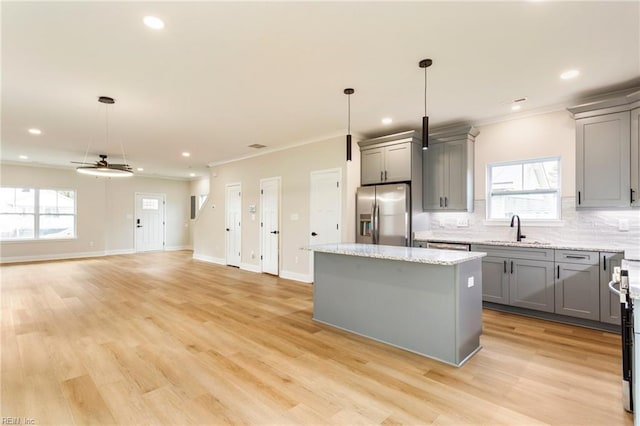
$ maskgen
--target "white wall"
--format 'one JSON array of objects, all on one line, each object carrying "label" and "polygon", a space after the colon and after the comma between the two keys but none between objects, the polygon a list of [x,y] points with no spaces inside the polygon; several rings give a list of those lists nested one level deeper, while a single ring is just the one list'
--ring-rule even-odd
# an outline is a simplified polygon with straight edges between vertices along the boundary
[{"label": "white wall", "polygon": [[60,189],[72,189],[76,191],[77,203],[77,238],[69,240],[0,242],[0,262],[91,256],[97,256],[112,253],[132,252],[134,248],[134,232],[135,192],[163,193],[167,195],[167,233],[166,248],[191,248],[188,224],[189,204],[189,182],[136,176],[120,180],[92,177],[78,174],[73,170],[2,164],[0,172],[0,185],[6,186]]},{"label": "white wall", "polygon": [[[328,140],[317,142],[213,167],[211,171],[209,198],[194,225],[194,258],[221,263],[225,262],[225,185],[239,182],[242,186],[242,241],[241,266],[245,269],[260,270],[260,202],[259,191],[260,179],[281,176],[281,239],[280,254],[281,276],[310,282],[309,253],[300,249],[310,243],[309,207],[310,175],[312,171],[338,168],[342,169],[343,195],[342,219],[343,241],[355,241],[355,192],[359,182],[359,150],[354,141],[353,157],[355,161],[347,163],[345,157],[345,137],[337,137]],[[258,210],[253,221],[248,205],[255,205]],[[297,221],[291,218],[297,214]]]}]

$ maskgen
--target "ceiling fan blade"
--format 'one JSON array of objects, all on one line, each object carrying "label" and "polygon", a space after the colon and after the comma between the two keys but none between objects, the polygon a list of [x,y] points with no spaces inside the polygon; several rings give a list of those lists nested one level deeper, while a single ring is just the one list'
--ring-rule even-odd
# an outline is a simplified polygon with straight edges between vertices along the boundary
[{"label": "ceiling fan blade", "polygon": [[74,161],[70,161],[70,163],[77,164],[93,165],[96,163],[94,162],[90,162],[92,163],[86,162],[80,162]]}]

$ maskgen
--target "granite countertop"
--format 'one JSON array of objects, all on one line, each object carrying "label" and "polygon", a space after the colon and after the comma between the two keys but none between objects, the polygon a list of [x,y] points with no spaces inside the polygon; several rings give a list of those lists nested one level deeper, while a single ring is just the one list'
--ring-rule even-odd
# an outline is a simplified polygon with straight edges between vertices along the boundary
[{"label": "granite countertop", "polygon": [[302,248],[307,250],[327,253],[394,260],[419,263],[439,265],[454,265],[486,256],[486,253],[451,250],[425,249],[426,248],[403,247],[381,245],[349,243],[341,243],[337,244],[330,244],[314,245]]},{"label": "granite countertop", "polygon": [[495,240],[472,239],[456,238],[416,238],[415,241],[437,242],[452,243],[485,245],[509,247],[537,248],[546,249],[573,250],[591,251],[612,252],[624,252],[625,248],[611,246],[607,247],[598,243],[595,244],[581,243],[576,244],[540,242],[535,240],[518,242],[517,241]]}]

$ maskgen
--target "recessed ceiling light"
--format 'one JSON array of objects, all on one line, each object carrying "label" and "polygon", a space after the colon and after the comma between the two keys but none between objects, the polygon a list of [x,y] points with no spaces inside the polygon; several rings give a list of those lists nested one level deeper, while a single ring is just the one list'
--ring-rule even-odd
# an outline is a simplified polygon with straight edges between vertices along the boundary
[{"label": "recessed ceiling light", "polygon": [[182,156],[185,157],[190,157],[191,154],[188,152],[182,152]]},{"label": "recessed ceiling light", "polygon": [[567,80],[570,79],[577,77],[579,75],[579,71],[574,69],[575,70],[568,70],[564,72],[560,75],[561,79]]},{"label": "recessed ceiling light", "polygon": [[144,24],[148,27],[156,30],[163,29],[165,25],[163,21],[160,19],[154,16],[147,16],[143,18],[143,20]]},{"label": "recessed ceiling light", "polygon": [[144,168],[139,167],[138,166],[137,171],[141,172],[144,171]]},{"label": "recessed ceiling light", "polygon": [[189,176],[191,177],[195,177],[195,173],[190,173]]},{"label": "recessed ceiling light", "polygon": [[23,160],[27,160],[28,158],[28,156],[26,155],[19,155],[19,159]]},{"label": "recessed ceiling light", "polygon": [[382,122],[382,124],[387,125],[391,124],[393,122],[392,118],[386,117],[381,120]]},{"label": "recessed ceiling light", "polygon": [[28,129],[29,134],[38,135],[42,134],[42,131],[40,129],[34,128],[30,128],[32,129]]},{"label": "recessed ceiling light", "polygon": [[521,106],[517,104],[513,104],[511,108],[513,111],[517,111],[521,109]]}]

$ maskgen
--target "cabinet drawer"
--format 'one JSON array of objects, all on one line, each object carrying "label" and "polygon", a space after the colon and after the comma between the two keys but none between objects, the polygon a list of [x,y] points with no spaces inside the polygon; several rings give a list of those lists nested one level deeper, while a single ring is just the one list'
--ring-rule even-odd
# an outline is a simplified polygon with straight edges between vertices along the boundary
[{"label": "cabinet drawer", "polygon": [[555,262],[570,263],[588,265],[596,265],[599,263],[599,259],[598,252],[585,251],[567,250],[555,250]]},{"label": "cabinet drawer", "polygon": [[539,260],[552,262],[554,258],[553,249],[524,248],[520,247],[499,246],[491,245],[472,245],[471,250],[473,251],[486,252],[488,256],[506,257],[512,259]]}]

